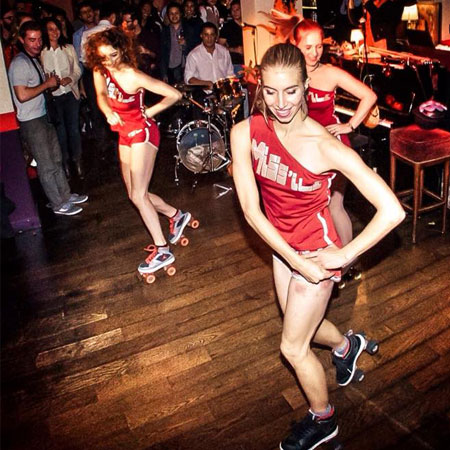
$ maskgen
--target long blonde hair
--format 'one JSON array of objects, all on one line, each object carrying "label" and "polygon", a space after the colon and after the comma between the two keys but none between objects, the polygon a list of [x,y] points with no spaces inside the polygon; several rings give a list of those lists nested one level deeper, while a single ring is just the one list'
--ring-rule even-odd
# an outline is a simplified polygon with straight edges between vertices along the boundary
[{"label": "long blonde hair", "polygon": [[[285,43],[281,44],[277,44],[269,48],[265,53],[261,61],[260,68],[260,76],[255,95],[255,99],[252,108],[252,113],[256,110],[262,114],[268,123],[268,117],[274,118],[274,116],[268,108],[264,99],[262,89],[262,73],[270,68],[277,67],[293,68],[298,69],[300,76],[300,82],[305,85],[307,78],[307,73],[305,60],[303,55],[297,47],[289,43]],[[300,109],[306,118],[307,112],[306,91],[302,98]]]}]

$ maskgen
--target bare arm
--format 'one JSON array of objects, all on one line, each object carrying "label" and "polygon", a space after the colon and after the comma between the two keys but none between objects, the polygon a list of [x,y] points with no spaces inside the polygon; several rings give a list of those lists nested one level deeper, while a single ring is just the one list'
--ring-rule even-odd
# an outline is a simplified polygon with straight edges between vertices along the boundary
[{"label": "bare arm", "polygon": [[294,250],[283,238],[261,211],[259,195],[252,167],[251,155],[250,132],[249,121],[246,120],[233,127],[230,137],[233,160],[233,176],[240,203],[246,219],[249,224],[268,245],[285,259],[289,264],[303,275],[310,282],[317,283],[323,279],[330,278],[333,274],[323,269],[320,265],[297,254]]},{"label": "bare arm", "polygon": [[97,103],[99,108],[106,117],[107,121],[110,125],[116,125],[118,124],[123,125],[123,121],[117,113],[113,111],[109,104],[107,94],[107,90],[106,81],[103,75],[98,71],[93,71],[94,84],[95,88],[97,97]]},{"label": "bare arm", "polygon": [[328,139],[320,144],[320,150],[321,158],[328,167],[324,165],[321,169],[325,171],[332,169],[341,171],[356,187],[361,193],[376,209],[376,214],[359,235],[341,249],[327,249],[311,255],[314,259],[329,269],[334,268],[339,268],[348,264],[377,243],[404,219],[405,213],[397,198],[380,176],[367,167],[356,153],[335,139]]},{"label": "bare arm", "polygon": [[188,80],[188,84],[193,85],[203,86],[207,87],[211,89],[213,88],[213,82],[208,80],[202,80],[196,77],[192,77]]},{"label": "bare arm", "polygon": [[56,76],[52,76],[45,81],[39,85],[34,87],[30,87],[19,85],[21,86],[14,86],[14,90],[16,97],[20,103],[23,103],[33,99],[34,98],[43,93],[46,89],[53,88],[58,86],[58,79]]},{"label": "bare arm", "polygon": [[334,135],[350,133],[352,131],[360,125],[376,102],[377,96],[373,90],[347,72],[337,67],[334,67],[329,71],[335,80],[336,86],[351,94],[360,100],[357,108],[352,118],[345,124],[341,124],[331,125],[326,128]]},{"label": "bare arm", "polygon": [[140,71],[136,70],[133,77],[136,88],[142,88],[162,96],[164,98],[159,102],[146,109],[145,113],[147,117],[151,118],[173,105],[182,98],[182,94],[176,89],[160,80],[151,77]]}]

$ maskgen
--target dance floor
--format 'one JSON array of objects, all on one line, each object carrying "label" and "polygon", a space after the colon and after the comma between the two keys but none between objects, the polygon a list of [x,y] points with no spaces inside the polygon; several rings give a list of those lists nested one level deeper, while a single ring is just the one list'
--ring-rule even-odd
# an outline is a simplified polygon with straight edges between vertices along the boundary
[{"label": "dance floor", "polygon": [[[190,189],[195,176],[182,167],[179,186],[174,185],[174,140],[165,139],[160,150],[151,189],[175,205],[188,210],[200,220],[200,229],[188,231],[190,246],[174,248],[177,272],[172,278],[160,273],[154,285],[143,284],[136,276],[136,267],[146,256],[143,248],[151,242],[136,211],[128,200],[118,172],[117,161],[112,152],[104,154],[92,146],[85,148],[86,179],[73,181],[74,191],[90,195],[80,216],[55,218],[35,188],[44,227],[36,232],[27,232],[2,245],[2,321],[1,364],[2,448],[14,450],[50,449],[205,450],[275,450],[293,421],[304,416],[308,407],[291,371],[280,355],[279,345],[282,322],[273,289],[270,250],[245,223],[234,191],[219,197],[221,190],[215,183],[232,188],[232,180],[225,173],[200,175],[196,190]],[[341,440],[346,450],[447,449],[450,441],[450,237],[439,234],[440,215],[431,213],[421,218],[417,245],[410,244],[411,217],[360,260],[363,278],[334,293],[328,315],[343,330],[363,330],[381,343],[377,355],[362,354],[360,362],[366,378],[343,388],[336,385],[329,352],[319,348],[317,352],[326,369],[332,403],[337,407]],[[349,192],[347,205],[358,232],[374,211],[353,191]],[[169,228],[166,220],[162,219],[164,232]]]}]

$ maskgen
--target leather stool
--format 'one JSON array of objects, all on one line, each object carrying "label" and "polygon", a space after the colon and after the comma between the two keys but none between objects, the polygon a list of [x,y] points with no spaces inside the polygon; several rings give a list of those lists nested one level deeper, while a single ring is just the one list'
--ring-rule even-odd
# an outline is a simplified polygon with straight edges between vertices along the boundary
[{"label": "leather stool", "polygon": [[[404,208],[413,213],[412,243],[416,243],[416,237],[417,219],[419,214],[438,208],[442,208],[442,233],[445,233],[449,180],[450,152],[450,133],[441,129],[422,129],[416,124],[391,130],[390,137],[390,161],[391,171],[390,180],[391,188],[396,194]],[[443,164],[443,194],[439,195],[424,187],[424,169],[438,164]],[[397,160],[412,166],[414,170],[414,188],[395,192],[396,176],[396,164]],[[429,196],[434,202],[426,206],[422,206],[423,195]],[[413,201],[412,206],[401,198],[413,194]]]}]

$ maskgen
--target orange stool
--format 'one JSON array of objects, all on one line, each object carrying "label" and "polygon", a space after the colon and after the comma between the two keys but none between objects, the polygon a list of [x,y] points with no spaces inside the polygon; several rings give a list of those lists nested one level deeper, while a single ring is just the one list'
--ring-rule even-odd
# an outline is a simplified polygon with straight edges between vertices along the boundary
[{"label": "orange stool", "polygon": [[[390,180],[391,188],[396,194],[404,208],[413,213],[412,243],[416,243],[417,218],[419,214],[438,208],[442,208],[442,233],[445,233],[449,180],[450,152],[450,133],[441,129],[423,129],[416,125],[410,125],[405,127],[391,130],[390,137],[390,161],[391,171]],[[396,176],[396,164],[397,160],[412,166],[414,170],[414,188],[402,191],[395,192]],[[443,164],[443,171],[442,196],[424,188],[424,169],[439,164]],[[429,196],[434,202],[426,206],[422,206],[422,200],[424,194]],[[401,198],[413,194],[413,204],[409,204]]]}]

